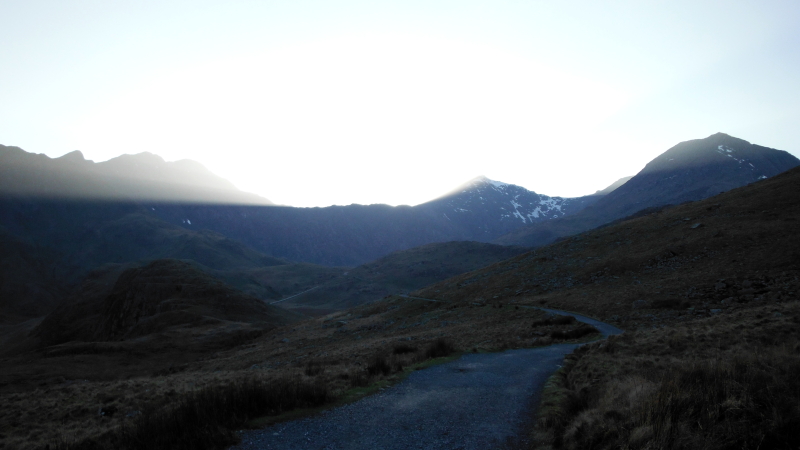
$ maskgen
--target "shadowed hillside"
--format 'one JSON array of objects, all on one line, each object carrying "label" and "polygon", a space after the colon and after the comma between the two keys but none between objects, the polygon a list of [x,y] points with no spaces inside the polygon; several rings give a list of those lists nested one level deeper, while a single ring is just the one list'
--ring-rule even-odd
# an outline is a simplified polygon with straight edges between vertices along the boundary
[{"label": "shadowed hillside", "polygon": [[[134,204],[2,198],[0,202],[0,220],[10,226],[0,232],[0,243],[6,250],[0,254],[0,265],[7,268],[2,274],[8,281],[1,285],[0,315],[11,314],[19,319],[39,316],[47,313],[69,293],[90,270],[108,264],[125,264],[164,258],[191,259],[208,268],[223,271],[233,277],[233,273],[263,267],[287,264],[285,260],[267,256],[240,243],[208,230],[193,231],[159,220]],[[281,297],[267,287],[261,286],[253,289],[253,294],[268,298]]]},{"label": "shadowed hillside", "polygon": [[762,444],[770,448],[798,448],[796,429],[800,426],[800,392],[797,388],[800,310],[800,236],[795,232],[800,215],[800,168],[700,201],[670,208],[577,235],[512,259],[420,290],[414,295],[459,302],[534,304],[589,314],[627,329],[625,335],[585,347],[568,358],[564,367],[552,380],[530,432],[531,448],[755,448]]},{"label": "shadowed hillside", "polygon": [[17,322],[25,318],[41,316],[52,310],[67,292],[64,270],[57,262],[57,258],[51,250],[39,247],[11,235],[0,227],[0,278],[0,324],[7,322]]},{"label": "shadowed hillside", "polygon": [[128,269],[121,273],[111,289],[103,289],[102,284],[90,279],[84,285],[84,289],[76,294],[74,301],[65,303],[45,318],[33,333],[46,345],[53,345],[71,341],[124,341],[176,328],[218,326],[226,322],[241,322],[268,328],[283,325],[299,319],[298,315],[266,304],[261,300],[245,295],[204,273],[186,262],[174,260],[156,260],[143,267]]}]

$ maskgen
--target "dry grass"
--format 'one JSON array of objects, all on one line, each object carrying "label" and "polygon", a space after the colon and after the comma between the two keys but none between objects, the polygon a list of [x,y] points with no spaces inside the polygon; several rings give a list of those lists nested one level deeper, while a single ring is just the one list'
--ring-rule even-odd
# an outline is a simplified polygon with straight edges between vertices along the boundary
[{"label": "dry grass", "polygon": [[167,406],[154,407],[144,411],[131,421],[102,435],[76,441],[65,440],[53,446],[58,450],[73,450],[114,448],[121,449],[218,449],[237,442],[233,430],[244,425],[251,417],[280,414],[298,407],[312,407],[321,405],[329,400],[329,393],[324,385],[295,379],[262,380],[255,378],[247,378],[226,384],[209,387],[187,394]]},{"label": "dry grass", "polygon": [[554,430],[561,437],[555,445],[570,449],[629,448],[692,448],[715,449],[742,448],[798,448],[800,437],[796,432],[800,424],[800,388],[797,383],[800,372],[800,362],[795,355],[772,351],[769,355],[739,354],[731,360],[692,360],[677,362],[658,375],[632,376],[605,384],[599,398],[576,414],[570,415],[563,429]]},{"label": "dry grass", "polygon": [[[393,379],[415,364],[443,355],[454,349],[484,351],[544,345],[554,342],[551,333],[575,327],[571,325],[531,325],[547,316],[536,309],[444,303],[392,297],[356,309],[279,328],[227,349],[192,347],[192,351],[177,352],[168,345],[157,345],[157,341],[147,341],[146,352],[131,340],[119,352],[83,354],[79,352],[54,356],[53,352],[28,353],[5,359],[0,365],[0,448],[36,449],[48,443],[82,441],[100,436],[133,423],[145,412],[171,408],[203,389],[219,389],[249,377],[266,380],[288,378],[326,387],[330,399],[346,398],[355,387],[367,391],[369,387]],[[173,343],[176,336],[167,335],[163,337]],[[203,335],[191,337],[200,343]]]},{"label": "dry grass", "polygon": [[796,431],[800,425],[800,332],[800,304],[794,302],[758,308],[730,317],[701,319],[678,327],[638,331],[587,346],[570,356],[563,369],[551,379],[544,397],[537,424],[532,433],[533,448],[601,449],[622,448],[692,448],[715,449],[742,448],[799,448],[800,440]]}]

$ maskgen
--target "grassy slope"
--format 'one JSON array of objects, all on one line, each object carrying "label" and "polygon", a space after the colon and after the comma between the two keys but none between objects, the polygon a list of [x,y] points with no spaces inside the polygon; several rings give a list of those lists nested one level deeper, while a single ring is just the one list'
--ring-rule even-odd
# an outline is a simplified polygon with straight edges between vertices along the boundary
[{"label": "grassy slope", "polygon": [[800,427],[799,393],[797,387],[800,312],[797,295],[800,284],[800,239],[796,232],[800,211],[800,171],[796,169],[776,177],[699,202],[679,206],[576,236],[514,259],[425,288],[416,294],[451,300],[517,301],[586,313],[629,330],[626,334],[607,343],[592,344],[574,356],[545,401],[545,409],[533,431],[535,446],[573,448],[709,448],[756,447],[762,442],[769,447],[796,448],[798,444],[790,430]]}]

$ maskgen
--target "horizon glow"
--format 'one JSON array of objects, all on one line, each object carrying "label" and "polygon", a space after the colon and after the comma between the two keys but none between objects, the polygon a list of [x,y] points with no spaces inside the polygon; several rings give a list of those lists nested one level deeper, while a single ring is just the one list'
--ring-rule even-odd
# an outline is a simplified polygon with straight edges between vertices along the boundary
[{"label": "horizon glow", "polygon": [[[51,17],[36,14],[23,2],[0,7],[21,20],[0,36],[6,42],[14,32],[24,37],[0,55],[7,64],[24,70],[0,75],[0,95],[9,100],[0,105],[0,143],[55,157],[79,149],[89,159],[101,162],[125,153],[153,152],[169,161],[194,159],[245,191],[256,193],[279,204],[302,206],[361,203],[418,204],[437,197],[480,175],[552,196],[572,197],[589,194],[641,169],[651,159],[681,141],[702,138],[719,131],[759,144],[799,154],[800,137],[794,132],[800,89],[795,82],[800,66],[787,58],[799,36],[793,25],[800,7],[778,1],[751,8],[736,4],[721,11],[714,3],[580,5],[578,9],[565,6],[501,2],[492,7],[476,2],[396,5],[304,2],[291,6],[240,3],[224,6],[143,3],[140,7],[80,3],[56,8]],[[53,25],[57,31],[39,36],[22,29],[35,18],[40,29],[67,11],[77,17],[73,23]],[[715,28],[713,17],[727,25]]]}]

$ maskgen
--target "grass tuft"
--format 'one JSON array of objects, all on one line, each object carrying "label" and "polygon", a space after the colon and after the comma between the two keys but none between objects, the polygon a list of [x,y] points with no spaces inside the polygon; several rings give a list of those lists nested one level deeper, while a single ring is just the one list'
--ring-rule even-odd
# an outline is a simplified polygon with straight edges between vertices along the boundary
[{"label": "grass tuft", "polygon": [[304,371],[305,375],[310,377],[318,375],[324,372],[325,366],[321,362],[314,360],[307,362]]},{"label": "grass tuft", "polygon": [[130,425],[126,425],[104,436],[77,442],[63,442],[53,445],[54,450],[90,450],[106,448],[129,449],[187,449],[207,450],[223,448],[237,442],[233,431],[247,422],[250,418],[267,415],[276,415],[297,408],[319,406],[331,400],[325,385],[288,379],[266,381],[255,379],[245,379],[225,385],[206,388],[187,395],[171,405],[145,412]]}]

